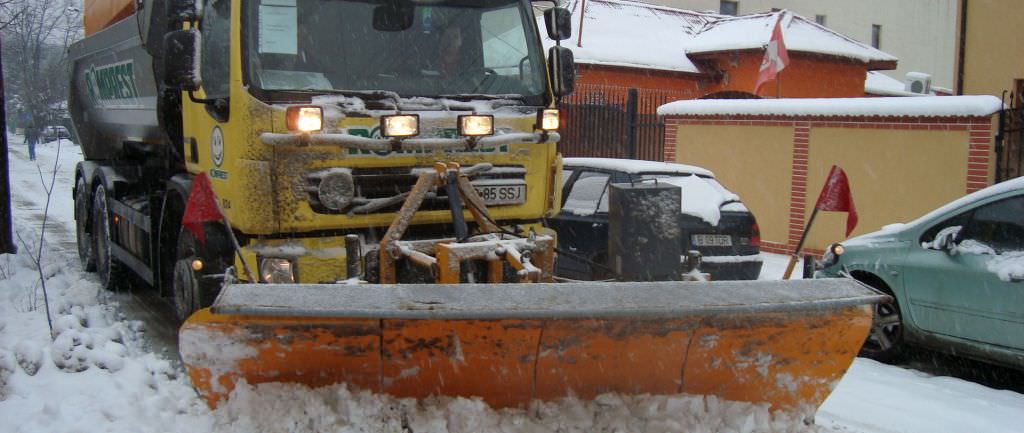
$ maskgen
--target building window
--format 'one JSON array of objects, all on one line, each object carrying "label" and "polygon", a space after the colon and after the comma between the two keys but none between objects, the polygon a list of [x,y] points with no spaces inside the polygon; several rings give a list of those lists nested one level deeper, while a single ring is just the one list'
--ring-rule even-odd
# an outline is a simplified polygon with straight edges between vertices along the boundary
[{"label": "building window", "polygon": [[722,0],[720,2],[720,13],[723,15],[730,15],[734,16],[738,15],[738,1]]},{"label": "building window", "polygon": [[881,25],[873,24],[872,27],[871,46],[877,49],[881,49],[880,48],[881,33],[882,29]]},{"label": "building window", "polygon": [[826,15],[815,15],[815,22],[820,25],[822,26],[826,26]]}]

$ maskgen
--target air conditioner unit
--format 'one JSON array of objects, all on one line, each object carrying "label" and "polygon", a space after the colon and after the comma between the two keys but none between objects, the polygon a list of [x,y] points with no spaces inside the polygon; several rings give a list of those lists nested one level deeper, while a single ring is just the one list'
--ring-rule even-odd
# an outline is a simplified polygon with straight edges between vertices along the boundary
[{"label": "air conditioner unit", "polygon": [[932,78],[929,74],[917,72],[910,72],[906,74],[905,83],[905,91],[920,94],[931,94],[931,82]]}]

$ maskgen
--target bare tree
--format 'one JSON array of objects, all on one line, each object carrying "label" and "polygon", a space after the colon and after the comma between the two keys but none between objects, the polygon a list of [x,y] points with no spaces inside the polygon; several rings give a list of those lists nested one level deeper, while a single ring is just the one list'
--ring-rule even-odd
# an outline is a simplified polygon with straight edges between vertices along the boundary
[{"label": "bare tree", "polygon": [[[54,108],[66,100],[68,86],[67,69],[67,48],[82,35],[81,13],[76,0],[0,0],[0,23],[4,42],[5,74],[7,80],[8,112],[27,111],[36,126],[41,127],[52,121]],[[13,14],[9,16],[2,16],[7,13]]]}]

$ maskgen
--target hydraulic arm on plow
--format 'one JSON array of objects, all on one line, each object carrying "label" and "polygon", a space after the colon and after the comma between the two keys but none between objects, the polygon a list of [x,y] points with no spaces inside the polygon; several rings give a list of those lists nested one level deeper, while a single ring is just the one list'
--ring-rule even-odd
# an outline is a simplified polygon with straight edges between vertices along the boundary
[{"label": "hydraulic arm on plow", "polygon": [[[387,285],[397,283],[395,266],[398,259],[404,258],[414,265],[428,268],[439,284],[457,284],[461,282],[461,263],[466,262],[486,261],[487,265],[487,283],[500,283],[504,281],[504,270],[506,262],[517,272],[519,282],[531,282],[552,281],[554,250],[554,239],[549,236],[535,236],[505,240],[500,238],[505,234],[489,214],[483,200],[469,181],[468,174],[491,169],[490,164],[479,164],[469,168],[464,174],[457,163],[440,163],[435,163],[434,170],[421,173],[398,214],[381,241],[379,250],[380,282]],[[446,190],[457,239],[435,241],[402,242],[401,239],[412,218],[426,197],[435,188],[442,188]],[[467,204],[468,209],[484,234],[470,238],[463,214],[463,203]]]}]

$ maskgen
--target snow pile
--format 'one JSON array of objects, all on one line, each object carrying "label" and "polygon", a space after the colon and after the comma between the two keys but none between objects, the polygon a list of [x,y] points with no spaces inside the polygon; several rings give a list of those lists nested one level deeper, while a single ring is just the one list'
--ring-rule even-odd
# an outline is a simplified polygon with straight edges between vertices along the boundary
[{"label": "snow pile", "polygon": [[988,95],[978,96],[955,96],[924,98],[890,97],[864,98],[795,98],[731,100],[689,100],[672,102],[658,107],[658,115],[749,115],[816,116],[824,117],[835,116],[905,116],[950,117],[989,116],[1001,110],[1003,105],[999,98]]},{"label": "snow pile", "polygon": [[815,420],[818,425],[842,432],[909,432],[948,433],[973,432],[1006,433],[1022,431],[1020,421],[1024,415],[1024,395],[1010,391],[999,391],[956,378],[928,375],[918,371],[890,366],[859,357],[853,364],[845,377],[817,412]]},{"label": "snow pile", "polygon": [[242,383],[232,394],[230,399],[217,411],[218,431],[233,432],[272,431],[307,432],[342,431],[440,433],[502,432],[506,433],[579,432],[770,432],[819,431],[818,427],[805,425],[804,418],[781,412],[770,413],[767,406],[724,401],[713,397],[683,395],[665,396],[603,394],[591,401],[565,399],[553,402],[535,402],[527,409],[493,409],[478,399],[455,398],[403,399],[351,389],[341,384],[314,390],[291,384],[262,384],[254,387]]}]

